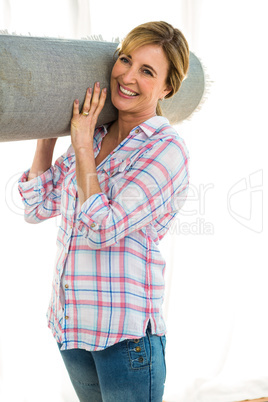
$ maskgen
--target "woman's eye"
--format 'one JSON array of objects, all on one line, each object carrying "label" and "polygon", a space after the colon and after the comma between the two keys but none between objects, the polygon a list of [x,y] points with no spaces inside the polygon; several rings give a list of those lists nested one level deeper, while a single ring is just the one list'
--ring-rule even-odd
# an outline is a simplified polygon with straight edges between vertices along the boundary
[{"label": "woman's eye", "polygon": [[152,72],[150,70],[146,69],[144,69],[143,72],[147,75],[153,76]]},{"label": "woman's eye", "polygon": [[120,56],[120,61],[121,61],[126,64],[128,63],[128,59],[126,57],[122,56],[121,58]]}]

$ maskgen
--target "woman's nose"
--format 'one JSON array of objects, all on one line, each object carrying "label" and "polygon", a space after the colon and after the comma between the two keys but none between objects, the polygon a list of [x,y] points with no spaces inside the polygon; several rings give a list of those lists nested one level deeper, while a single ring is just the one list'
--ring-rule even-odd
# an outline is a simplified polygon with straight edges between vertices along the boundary
[{"label": "woman's nose", "polygon": [[136,73],[134,69],[134,68],[131,67],[129,68],[124,72],[123,76],[123,80],[125,84],[130,83],[134,83],[136,80]]}]

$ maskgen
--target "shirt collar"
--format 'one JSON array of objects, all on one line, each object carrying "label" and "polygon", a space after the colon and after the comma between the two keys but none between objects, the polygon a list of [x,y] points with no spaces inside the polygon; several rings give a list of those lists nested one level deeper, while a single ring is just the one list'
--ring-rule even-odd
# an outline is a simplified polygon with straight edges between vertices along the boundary
[{"label": "shirt collar", "polygon": [[148,137],[150,137],[157,131],[159,131],[159,128],[164,125],[169,125],[169,122],[167,118],[163,116],[154,116],[142,123],[138,126]]}]

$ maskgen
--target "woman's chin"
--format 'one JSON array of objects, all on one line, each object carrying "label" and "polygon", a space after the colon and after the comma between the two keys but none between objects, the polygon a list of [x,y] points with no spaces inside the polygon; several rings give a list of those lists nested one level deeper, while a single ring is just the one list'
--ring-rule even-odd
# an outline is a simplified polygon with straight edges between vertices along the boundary
[{"label": "woman's chin", "polygon": [[122,111],[127,111],[132,112],[134,108],[134,105],[131,105],[129,101],[123,98],[122,99],[118,99],[118,97],[113,98],[111,99],[112,103],[117,110]]}]

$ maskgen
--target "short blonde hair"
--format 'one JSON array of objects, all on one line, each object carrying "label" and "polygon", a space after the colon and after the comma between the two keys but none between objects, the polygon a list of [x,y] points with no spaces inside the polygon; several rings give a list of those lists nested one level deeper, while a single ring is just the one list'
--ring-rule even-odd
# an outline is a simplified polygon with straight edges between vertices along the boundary
[{"label": "short blonde hair", "polygon": [[[167,86],[171,87],[171,91],[167,94],[165,98],[170,98],[178,91],[184,79],[186,78],[189,66],[189,48],[188,43],[181,31],[168,23],[163,21],[155,21],[142,24],[133,29],[129,33],[118,47],[117,51],[119,55],[123,53],[127,55],[131,54],[132,51],[144,45],[153,44],[161,46],[166,55],[169,65],[169,69],[166,81]],[[159,115],[163,115],[158,101],[156,112]]]}]

